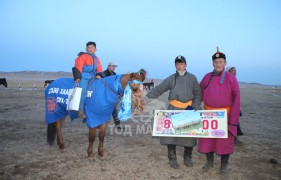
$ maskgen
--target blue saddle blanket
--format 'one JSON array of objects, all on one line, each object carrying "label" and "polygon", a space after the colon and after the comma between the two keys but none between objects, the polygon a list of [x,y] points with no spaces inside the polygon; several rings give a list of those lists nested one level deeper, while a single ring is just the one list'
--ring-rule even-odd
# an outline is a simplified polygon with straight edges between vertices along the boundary
[{"label": "blue saddle blanket", "polygon": [[[115,75],[104,78],[100,80],[94,78],[89,84],[87,90],[86,97],[84,103],[84,110],[87,117],[84,120],[89,128],[96,127],[106,122],[110,119],[115,106],[116,106],[119,101],[118,96],[123,93],[121,82],[122,75]],[[53,123],[66,116],[69,115],[72,120],[78,117],[76,111],[70,111],[66,110],[68,98],[69,90],[74,88],[74,80],[71,78],[61,78],[54,81],[46,88],[45,93],[46,102],[45,115],[45,120],[47,124]],[[103,81],[104,83],[100,82]]]},{"label": "blue saddle blanket", "polygon": [[94,80],[89,83],[87,91],[87,95],[85,99],[85,105],[84,110],[87,117],[85,120],[87,122],[87,126],[90,128],[96,127],[110,120],[112,114],[115,106],[117,105],[119,101],[118,96],[119,95],[123,93],[121,82],[122,75],[113,75],[115,76],[110,76],[99,80],[97,79]]},{"label": "blue saddle blanket", "polygon": [[55,122],[64,117],[68,115],[70,115],[70,116],[72,120],[78,117],[76,111],[70,111],[66,110],[68,98],[69,90],[74,88],[74,80],[71,78],[59,78],[61,79],[57,79],[50,84],[45,90],[45,97],[46,101],[45,110],[45,120],[47,124],[49,124]]}]

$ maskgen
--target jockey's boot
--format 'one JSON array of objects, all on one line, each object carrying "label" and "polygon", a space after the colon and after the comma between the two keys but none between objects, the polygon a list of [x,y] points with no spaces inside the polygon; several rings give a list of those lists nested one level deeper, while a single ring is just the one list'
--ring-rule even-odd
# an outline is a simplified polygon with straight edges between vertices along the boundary
[{"label": "jockey's boot", "polygon": [[189,147],[185,146],[184,149],[184,165],[188,167],[193,167],[192,157],[192,153],[193,147]]},{"label": "jockey's boot", "polygon": [[82,119],[86,118],[86,116],[83,111],[82,109],[79,109],[78,113],[77,113],[79,118],[83,118]]},{"label": "jockey's boot", "polygon": [[210,152],[206,154],[207,161],[206,164],[202,167],[202,171],[205,172],[206,172],[211,168],[213,168],[214,164],[214,152]]},{"label": "jockey's boot", "polygon": [[220,173],[222,174],[226,174],[227,172],[227,168],[228,162],[230,155],[228,154],[224,154],[226,155],[221,155],[221,162]]},{"label": "jockey's boot", "polygon": [[176,152],[176,145],[167,145],[168,151],[168,155],[169,163],[171,168],[178,169],[179,167],[179,165],[177,161]]}]

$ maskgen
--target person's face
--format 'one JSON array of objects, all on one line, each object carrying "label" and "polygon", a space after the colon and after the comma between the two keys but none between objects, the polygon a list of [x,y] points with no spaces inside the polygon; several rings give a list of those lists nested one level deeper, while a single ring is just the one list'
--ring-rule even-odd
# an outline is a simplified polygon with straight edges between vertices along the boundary
[{"label": "person's face", "polygon": [[222,72],[225,67],[226,63],[226,60],[222,58],[218,58],[214,60],[213,63],[214,70],[217,72]]},{"label": "person's face", "polygon": [[115,66],[109,65],[108,68],[110,71],[114,71],[115,70]]},{"label": "person's face", "polygon": [[185,63],[181,62],[176,62],[175,67],[176,65],[176,70],[179,71],[184,71],[186,69],[187,65]]},{"label": "person's face", "polygon": [[86,51],[90,54],[94,54],[96,51],[96,49],[94,45],[89,45],[88,47],[87,45]]},{"label": "person's face", "polygon": [[230,72],[236,76],[236,68],[232,68],[228,71]]}]

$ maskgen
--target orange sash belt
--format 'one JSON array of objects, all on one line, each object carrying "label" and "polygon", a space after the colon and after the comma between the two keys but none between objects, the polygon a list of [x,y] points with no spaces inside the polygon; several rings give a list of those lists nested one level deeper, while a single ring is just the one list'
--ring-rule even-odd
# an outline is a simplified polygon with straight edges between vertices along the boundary
[{"label": "orange sash belt", "polygon": [[185,108],[192,105],[192,100],[189,101],[184,103],[185,102],[181,102],[176,100],[172,100],[168,103],[170,104],[174,106],[174,107],[181,108]]},{"label": "orange sash belt", "polygon": [[227,107],[217,108],[205,105],[204,104],[204,109],[207,110],[225,110],[223,109],[227,110],[227,113],[230,113],[231,107]]}]

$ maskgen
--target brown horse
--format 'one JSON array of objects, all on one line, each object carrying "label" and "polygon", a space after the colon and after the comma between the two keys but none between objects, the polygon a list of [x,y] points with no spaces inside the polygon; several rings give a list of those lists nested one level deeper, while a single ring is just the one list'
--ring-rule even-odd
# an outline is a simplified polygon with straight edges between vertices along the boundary
[{"label": "brown horse", "polygon": [[140,90],[140,93],[136,93],[132,95],[132,105],[133,113],[136,114],[142,114],[143,111],[144,113],[145,109],[145,105],[143,97],[143,94]]},{"label": "brown horse", "polygon": [[[99,143],[98,149],[98,153],[101,157],[104,156],[104,142],[106,126],[106,122],[94,127],[89,126],[88,122],[87,122],[89,129],[89,143],[87,151],[89,159],[94,157],[93,148],[93,144],[95,139],[96,133],[97,129],[98,131]],[[145,79],[146,75],[146,71],[142,69],[138,72],[122,75],[122,76],[119,83],[121,84],[122,91],[120,92],[124,92],[125,89],[128,84],[132,92],[132,95],[137,94],[139,94],[141,90],[141,85],[138,83],[132,83],[132,81],[137,80],[135,81],[143,82]],[[47,134],[47,138],[48,142],[50,145],[54,144],[55,137],[57,134],[57,145],[58,143],[60,149],[64,149],[65,148],[63,140],[62,133],[61,128],[62,130],[63,121],[65,120],[66,116],[65,116],[61,118],[52,123],[48,123]],[[109,85],[105,84],[106,80],[104,80],[103,85],[107,88],[117,96],[118,96],[122,95],[117,93],[119,92],[114,92],[114,89],[110,88]],[[46,93],[46,100],[48,100],[47,90],[48,91],[55,91],[53,90],[47,89],[45,93]],[[99,89],[100,86],[97,86],[94,93],[98,93]],[[110,106],[112,105],[112,112],[109,114],[111,115],[113,111],[113,109],[116,104],[112,104]],[[52,107],[48,101],[45,106]],[[47,112],[50,111],[50,108],[45,111]],[[87,109],[87,103],[84,108]],[[110,118],[110,117],[106,120],[107,122]],[[103,103],[101,102],[96,102],[99,103]],[[55,84],[57,83],[53,83],[51,84]],[[103,79],[100,80],[103,81]],[[107,77],[108,78],[111,76]],[[52,108],[55,109],[57,108]]]}]

